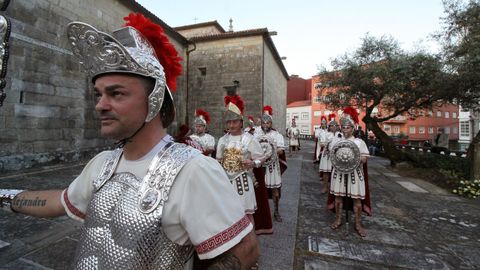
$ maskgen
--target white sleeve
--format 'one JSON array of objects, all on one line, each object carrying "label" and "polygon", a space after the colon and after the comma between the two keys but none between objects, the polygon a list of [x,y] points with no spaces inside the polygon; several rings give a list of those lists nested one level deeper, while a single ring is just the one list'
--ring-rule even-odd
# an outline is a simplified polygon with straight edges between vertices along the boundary
[{"label": "white sleeve", "polygon": [[360,152],[361,156],[369,156],[369,151],[367,146],[365,142],[361,139],[356,138],[358,143],[357,144],[359,147]]},{"label": "white sleeve", "polygon": [[253,137],[248,146],[248,149],[251,155],[252,160],[261,159],[264,157],[264,153],[262,148],[259,142],[254,138]]},{"label": "white sleeve", "polygon": [[93,193],[93,182],[100,172],[100,170],[103,165],[106,158],[110,155],[111,151],[105,151],[100,153],[88,162],[88,163],[84,168],[79,176],[70,184],[68,188],[63,191],[61,197],[61,202],[68,216],[75,220],[82,221],[84,220],[87,208]]},{"label": "white sleeve", "polygon": [[224,142],[224,137],[221,137],[218,142],[216,150],[216,157],[217,159],[221,159],[223,158]]},{"label": "white sleeve", "polygon": [[[222,168],[214,159],[199,155],[185,165],[178,175],[174,185],[175,193],[173,187],[171,194],[172,198],[176,196],[182,199],[170,202],[169,208],[172,213],[178,211],[180,225],[184,228],[190,241],[194,246],[198,254],[200,259],[208,259],[213,258],[227,251],[240,242],[254,227],[246,216],[238,195],[235,192],[226,174]],[[174,224],[165,223],[166,229]],[[176,187],[178,181],[184,182],[181,184]]]},{"label": "white sleeve", "polygon": [[284,139],[283,135],[278,132],[277,131],[277,135],[275,139],[276,139],[277,147],[279,149],[284,149],[285,147]]},{"label": "white sleeve", "polygon": [[215,148],[215,138],[213,136],[209,135],[207,143],[207,148],[210,149],[214,150]]}]

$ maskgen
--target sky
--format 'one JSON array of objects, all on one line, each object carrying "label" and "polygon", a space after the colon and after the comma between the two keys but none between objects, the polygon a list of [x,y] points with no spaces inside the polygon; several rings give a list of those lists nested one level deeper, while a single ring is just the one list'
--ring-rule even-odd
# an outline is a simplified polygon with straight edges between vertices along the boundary
[{"label": "sky", "polygon": [[435,40],[431,38],[432,34],[442,30],[442,22],[441,18],[445,16],[442,0],[297,0],[293,1],[277,0],[188,0],[176,1],[138,0],[138,2],[170,26],[174,27],[216,20],[228,32],[230,17],[233,21],[233,30],[237,31],[261,28],[266,28],[270,31],[277,31],[277,35],[272,37],[277,50],[281,57],[285,57],[284,64],[290,75],[297,74],[305,80],[318,73],[318,67],[322,66],[331,69],[331,60],[354,50],[358,48],[366,34],[379,38],[383,35],[391,36],[396,39],[404,50],[410,51],[420,47],[434,53],[438,51],[439,46]]}]

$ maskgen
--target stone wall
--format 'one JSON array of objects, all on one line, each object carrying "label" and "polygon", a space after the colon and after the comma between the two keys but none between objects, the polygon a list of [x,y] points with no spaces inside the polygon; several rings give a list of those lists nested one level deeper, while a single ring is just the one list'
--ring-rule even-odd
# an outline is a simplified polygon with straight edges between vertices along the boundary
[{"label": "stone wall", "polygon": [[[7,97],[0,111],[0,172],[22,169],[59,161],[75,161],[112,144],[101,138],[98,129],[99,125],[94,110],[90,80],[80,70],[80,66],[70,51],[65,34],[67,23],[77,20],[89,23],[102,30],[109,32],[124,24],[123,17],[133,10],[138,12],[138,6],[131,1],[99,0],[33,0],[31,1],[12,1],[4,14],[11,19],[12,29],[10,40],[10,57],[8,65],[6,93]],[[177,109],[180,118],[185,116],[184,104],[181,100],[185,98],[183,89],[186,85],[183,77],[178,80]],[[185,50],[180,42],[171,38],[181,55],[185,60]]]},{"label": "stone wall", "polygon": [[287,83],[287,79],[279,67],[269,46],[268,47],[265,43],[264,48],[264,104],[272,106],[273,110],[273,127],[282,134],[285,135],[286,125],[285,126],[286,116]]},{"label": "stone wall", "polygon": [[237,92],[245,101],[245,115],[259,115],[263,106],[262,99],[262,60],[263,38],[259,35],[239,38],[225,39],[212,41],[200,42],[196,44],[196,50],[191,53],[190,57],[189,102],[187,110],[189,114],[190,124],[192,123],[195,109],[200,108],[204,109],[210,113],[212,121],[209,127],[210,131],[217,139],[223,135],[224,125],[223,118],[224,106],[223,99],[226,93],[223,87],[233,85],[234,80],[241,82]]}]

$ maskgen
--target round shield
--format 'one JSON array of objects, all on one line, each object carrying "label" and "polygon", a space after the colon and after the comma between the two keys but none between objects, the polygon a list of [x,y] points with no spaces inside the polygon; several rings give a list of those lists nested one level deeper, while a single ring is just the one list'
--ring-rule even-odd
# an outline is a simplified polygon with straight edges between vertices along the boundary
[{"label": "round shield", "polygon": [[333,165],[338,172],[343,173],[350,173],[359,166],[361,162],[360,155],[360,151],[357,145],[353,141],[342,139],[335,144],[330,152],[330,159]]},{"label": "round shield", "polygon": [[275,147],[268,137],[264,136],[259,139],[259,142],[263,150],[265,158],[266,158],[265,163],[265,165],[268,165],[274,162],[275,161],[276,153]]}]

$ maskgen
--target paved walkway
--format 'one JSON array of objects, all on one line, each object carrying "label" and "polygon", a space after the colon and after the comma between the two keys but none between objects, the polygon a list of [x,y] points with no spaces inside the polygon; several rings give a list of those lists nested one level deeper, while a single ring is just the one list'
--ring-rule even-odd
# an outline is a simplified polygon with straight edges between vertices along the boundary
[{"label": "paved walkway", "polygon": [[[326,196],[320,194],[321,184],[318,178],[317,168],[312,162],[312,142],[303,141],[301,153],[288,159],[289,168],[284,175],[280,208],[284,221],[280,223],[274,222],[274,235],[259,236],[261,247],[260,269],[398,269],[478,269],[480,264],[480,201],[461,198],[419,179],[401,177],[388,167],[388,160],[373,156],[369,161],[370,185],[374,216],[362,218],[369,235],[363,239],[354,233],[352,226],[333,231],[329,227],[335,216],[325,209]],[[80,224],[65,217],[52,219],[39,219],[13,214],[0,210],[0,269],[68,269],[74,252]],[[69,167],[54,167],[46,171],[0,178],[0,188],[40,189],[65,187],[81,171],[82,165]]]},{"label": "paved walkway", "polygon": [[329,226],[334,220],[334,214],[326,209],[326,195],[320,195],[321,183],[316,174],[316,169],[311,162],[310,152],[305,154],[302,162],[300,196],[298,211],[298,221],[293,269],[432,269],[480,269],[480,200],[472,200],[456,196],[429,183],[419,179],[401,177],[388,166],[389,162],[385,158],[371,157],[368,162],[369,172],[369,182],[373,213],[371,217],[363,216],[363,223],[367,230],[368,235],[363,239],[357,235],[353,229],[353,219],[350,220],[350,227],[344,226],[337,230],[332,230]]}]

